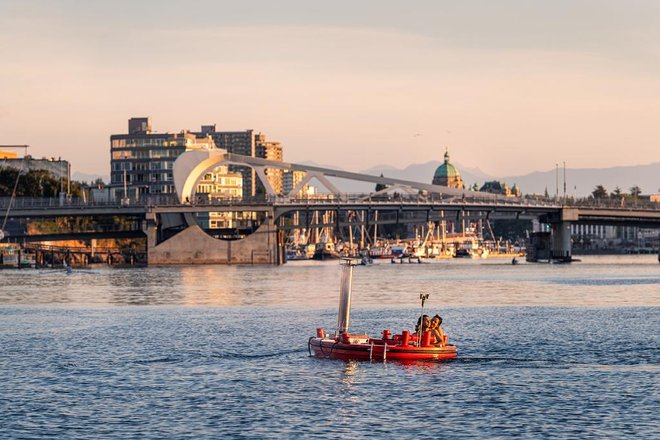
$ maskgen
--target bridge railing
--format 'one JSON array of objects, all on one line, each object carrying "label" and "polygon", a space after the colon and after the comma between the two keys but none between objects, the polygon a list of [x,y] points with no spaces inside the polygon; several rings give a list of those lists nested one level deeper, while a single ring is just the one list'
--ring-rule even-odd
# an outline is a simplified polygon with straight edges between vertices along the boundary
[{"label": "bridge railing", "polygon": [[0,197],[0,214],[5,214],[9,208],[13,210],[88,207],[143,207],[191,205],[196,206],[246,206],[258,204],[294,205],[326,205],[369,204],[373,206],[390,206],[394,204],[427,206],[434,203],[446,205],[482,205],[486,207],[521,207],[539,207],[558,208],[562,206],[581,208],[602,208],[636,210],[660,210],[660,203],[642,199],[618,201],[607,199],[570,199],[559,201],[535,197],[507,198],[451,197],[433,194],[429,195],[406,194],[380,195],[342,193],[338,195],[330,194],[320,194],[302,197],[289,197],[260,195],[249,198],[231,197],[219,198],[197,197],[189,203],[180,204],[175,194],[142,195],[139,199],[123,200],[91,200],[79,198],[51,198],[17,197],[13,199],[6,197]]},{"label": "bridge railing", "polygon": [[596,199],[589,197],[591,198],[581,198],[577,199],[569,198],[563,204],[564,206],[580,208],[591,208],[614,209],[641,210],[660,210],[660,203],[651,201],[647,198],[631,199],[630,198],[616,199],[605,198],[601,199]]}]

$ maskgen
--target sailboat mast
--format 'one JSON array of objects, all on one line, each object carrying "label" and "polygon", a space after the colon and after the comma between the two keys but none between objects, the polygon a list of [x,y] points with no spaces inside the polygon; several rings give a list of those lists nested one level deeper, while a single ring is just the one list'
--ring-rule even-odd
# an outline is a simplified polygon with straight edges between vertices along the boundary
[{"label": "sailboat mast", "polygon": [[353,269],[356,264],[353,260],[346,258],[347,259],[342,259],[340,263],[342,272],[341,277],[340,294],[339,301],[338,320],[337,333],[340,334],[348,333],[350,320],[351,297],[352,285],[352,277]]}]

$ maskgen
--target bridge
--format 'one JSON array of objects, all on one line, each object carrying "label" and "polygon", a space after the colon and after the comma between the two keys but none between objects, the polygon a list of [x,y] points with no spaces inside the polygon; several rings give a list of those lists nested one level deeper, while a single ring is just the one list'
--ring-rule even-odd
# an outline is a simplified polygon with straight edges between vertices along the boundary
[{"label": "bridge", "polygon": [[[0,199],[0,213],[6,213],[13,224],[23,224],[36,219],[91,219],[86,228],[47,234],[14,233],[4,239],[18,242],[70,239],[146,237],[149,264],[184,264],[197,262],[235,264],[248,263],[282,264],[287,232],[291,230],[330,227],[336,230],[355,226],[373,228],[390,224],[422,224],[431,222],[492,220],[497,219],[532,219],[551,226],[550,249],[552,258],[571,261],[570,224],[619,225],[660,228],[660,206],[653,204],[635,207],[579,205],[526,198],[516,198],[389,178],[235,155],[224,150],[184,152],[175,163],[174,171],[176,195],[151,196],[131,203],[93,203],[80,200],[36,199]],[[225,199],[195,204],[195,187],[205,173],[224,163],[254,167],[268,194],[251,200]],[[250,213],[250,224],[222,239],[215,238],[200,228],[198,218],[209,213]],[[268,167],[302,171],[306,175],[288,194],[276,195],[264,173]],[[384,185],[387,189],[366,194],[346,194],[339,191],[331,178],[338,178]],[[313,197],[297,197],[299,190],[314,177],[329,192]],[[102,222],[114,218],[123,220],[109,224]]]}]

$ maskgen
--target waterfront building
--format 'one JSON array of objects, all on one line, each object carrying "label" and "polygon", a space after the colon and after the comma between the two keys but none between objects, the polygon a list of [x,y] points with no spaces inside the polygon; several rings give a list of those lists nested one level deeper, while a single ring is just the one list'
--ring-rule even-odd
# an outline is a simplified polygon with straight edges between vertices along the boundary
[{"label": "waterfront building", "polygon": [[243,179],[241,173],[233,173],[229,171],[228,166],[223,165],[204,175],[197,185],[196,195],[198,199],[203,198],[208,202],[219,199],[236,198],[242,198],[243,193],[242,188]]},{"label": "waterfront building", "polygon": [[[233,173],[228,170],[228,166],[221,166],[212,171],[204,175],[198,184],[196,195],[196,202],[201,203],[212,203],[219,200],[236,199],[242,198],[243,194],[242,188],[243,176],[239,173]],[[197,219],[201,228],[208,230],[239,228],[244,227],[253,217],[254,213],[244,212],[207,212],[197,214]]]},{"label": "waterfront building", "polygon": [[172,171],[174,162],[179,155],[186,151],[201,149],[211,149],[216,148],[213,139],[207,135],[200,135],[183,130],[177,133],[157,133],[152,131],[150,118],[129,118],[128,129],[128,134],[117,134],[111,135],[111,179],[110,186],[114,189],[115,193],[122,192],[125,183],[128,190],[128,195],[139,196],[147,194],[167,194],[175,192]]},{"label": "waterfront building", "polygon": [[[252,157],[256,157],[256,148],[254,131],[250,129],[242,131],[217,131],[215,124],[201,125],[201,131],[193,133],[202,136],[210,136],[217,148],[223,149],[230,153]],[[252,168],[244,166],[230,165],[228,170],[233,173],[241,173],[243,180],[242,184],[243,198],[246,199],[256,195],[256,172]]]},{"label": "waterfront building", "polygon": [[660,236],[660,232],[652,229],[645,229],[634,226],[620,226],[606,225],[584,224],[571,224],[571,230],[572,240],[577,248],[581,248],[594,250],[619,249],[623,246],[625,248],[642,248],[647,247],[652,248],[657,246],[657,241]]},{"label": "waterfront building", "polygon": [[[261,133],[255,134],[252,129],[241,131],[217,131],[215,124],[201,126],[201,130],[197,132],[183,130],[177,133],[158,133],[153,131],[150,117],[135,117],[128,120],[128,134],[115,134],[111,136],[111,184],[114,194],[122,194],[125,178],[129,196],[136,197],[147,194],[167,194],[175,192],[172,174],[173,164],[177,157],[184,152],[197,149],[223,149],[230,153],[274,160],[282,160],[282,145],[278,142],[267,141],[265,135]],[[255,171],[249,167],[230,165],[212,173],[220,180],[235,179],[238,173],[241,177],[241,197],[250,198],[257,193],[258,185]],[[281,170],[265,170],[269,180],[276,191],[281,192]],[[200,185],[206,185],[204,189],[211,189],[209,185],[217,185],[217,181],[205,177]],[[233,180],[231,184],[222,183],[226,189],[231,186],[235,189],[239,186]],[[202,194],[213,194],[217,188],[211,191],[197,190]]]},{"label": "waterfront building", "polygon": [[[282,178],[282,193],[285,195],[289,194],[300,182],[306,176],[305,172],[300,171],[284,170]],[[314,195],[316,191],[314,187],[307,184],[305,184],[298,193],[292,196],[298,197]]]},{"label": "waterfront building", "polygon": [[444,156],[444,163],[437,167],[431,184],[445,186],[452,188],[464,189],[464,185],[460,173],[456,167],[450,163],[450,159],[448,151],[447,149]]},{"label": "waterfront building", "polygon": [[485,182],[478,191],[491,193],[496,194],[504,195],[508,197],[522,197],[522,192],[515,183],[513,187],[510,187],[504,182],[493,180],[495,181],[491,181]]},{"label": "waterfront building", "polygon": [[70,173],[70,166],[69,162],[60,158],[46,158],[36,159],[29,155],[19,158],[16,153],[2,151],[0,154],[0,167],[12,168],[24,171],[46,171],[54,177],[58,179],[69,179]]},{"label": "waterfront building", "polygon": [[[272,141],[267,141],[265,134],[259,133],[255,135],[255,151],[256,157],[274,161],[283,161],[283,149],[280,142]],[[265,173],[273,189],[276,194],[282,194],[283,190],[283,185],[282,181],[283,177],[283,169],[269,169],[265,169]],[[266,192],[262,184],[258,181],[257,189],[257,193],[261,193]]]}]

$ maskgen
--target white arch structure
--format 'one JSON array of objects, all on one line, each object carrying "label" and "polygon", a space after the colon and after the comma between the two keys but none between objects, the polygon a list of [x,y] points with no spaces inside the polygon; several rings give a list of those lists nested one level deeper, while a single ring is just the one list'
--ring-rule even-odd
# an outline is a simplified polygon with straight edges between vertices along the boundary
[{"label": "white arch structure", "polygon": [[510,199],[503,196],[489,193],[471,191],[384,177],[375,176],[331,169],[257,158],[229,153],[222,149],[188,151],[181,154],[174,163],[173,174],[175,188],[179,199],[181,203],[192,200],[198,183],[206,173],[222,165],[238,165],[253,168],[264,186],[268,195],[276,195],[265,173],[266,168],[299,171],[306,173],[305,177],[285,196],[290,197],[298,193],[311,179],[316,178],[327,190],[336,195],[341,193],[327,177],[333,177],[358,181],[387,185],[387,189],[370,195],[374,195],[397,189],[410,193],[416,193],[421,190],[431,193],[443,194],[453,196],[474,196],[491,199]]}]

